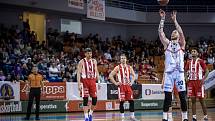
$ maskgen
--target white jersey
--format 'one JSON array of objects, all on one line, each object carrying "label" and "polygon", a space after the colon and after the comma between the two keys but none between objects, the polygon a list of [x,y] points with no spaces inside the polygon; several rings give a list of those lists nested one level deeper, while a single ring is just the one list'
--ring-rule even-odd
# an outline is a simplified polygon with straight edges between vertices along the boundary
[{"label": "white jersey", "polygon": [[182,48],[180,47],[179,43],[173,43],[171,40],[170,42],[166,49],[165,54],[165,72],[173,72],[175,70],[179,70],[177,71],[183,72],[184,70],[184,52]]}]

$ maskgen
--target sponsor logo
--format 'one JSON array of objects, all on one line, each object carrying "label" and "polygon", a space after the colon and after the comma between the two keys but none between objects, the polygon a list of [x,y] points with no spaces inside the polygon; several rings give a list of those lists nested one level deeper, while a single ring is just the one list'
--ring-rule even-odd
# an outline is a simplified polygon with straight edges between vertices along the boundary
[{"label": "sponsor logo", "polygon": [[118,90],[110,90],[110,94],[118,94]]},{"label": "sponsor logo", "polygon": [[163,91],[157,90],[146,89],[145,91],[145,95],[159,95],[165,93]]},{"label": "sponsor logo", "polygon": [[21,102],[12,102],[8,103],[6,102],[2,102],[4,103],[0,105],[0,113],[6,113],[15,112],[19,112],[23,109],[22,108]]},{"label": "sponsor logo", "polygon": [[65,89],[64,86],[44,86],[44,88],[43,89],[46,94],[54,94],[61,93],[65,93]]},{"label": "sponsor logo", "polygon": [[106,102],[106,110],[112,110],[113,109],[112,102]]},{"label": "sponsor logo", "polygon": [[[57,94],[61,93],[61,94],[65,93],[65,87],[63,86],[45,86],[44,85],[43,90],[45,93],[46,94]],[[26,83],[22,90],[22,92],[29,92],[30,90],[28,85]]]},{"label": "sponsor logo", "polygon": [[158,105],[158,103],[153,102],[151,103],[147,103],[141,102],[141,106],[144,107],[157,107]]},{"label": "sponsor logo", "polygon": [[[50,104],[46,105],[40,105],[40,110],[44,110],[57,109],[58,108],[57,105],[53,104]],[[33,108],[36,109],[36,104],[35,105],[34,103]]]},{"label": "sponsor logo", "polygon": [[8,100],[16,98],[14,96],[14,91],[12,86],[6,83],[4,84],[0,87],[0,99]]},{"label": "sponsor logo", "polygon": [[145,95],[151,95],[151,89],[146,89],[145,91]]}]

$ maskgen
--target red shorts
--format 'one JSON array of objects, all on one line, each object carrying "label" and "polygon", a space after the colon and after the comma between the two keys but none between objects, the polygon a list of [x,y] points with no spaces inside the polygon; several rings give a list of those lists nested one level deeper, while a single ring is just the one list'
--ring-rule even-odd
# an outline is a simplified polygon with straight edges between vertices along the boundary
[{"label": "red shorts", "polygon": [[187,87],[188,85],[188,96],[191,97],[204,98],[205,97],[204,86],[202,85],[202,81],[198,80],[191,80],[189,81]]},{"label": "red shorts", "polygon": [[118,96],[120,101],[124,101],[133,100],[133,92],[130,85],[120,85],[118,88]]},{"label": "red shorts", "polygon": [[82,92],[81,93],[81,97],[90,97],[88,96],[93,97],[97,97],[96,84],[96,79],[81,79],[81,81],[83,84]]}]

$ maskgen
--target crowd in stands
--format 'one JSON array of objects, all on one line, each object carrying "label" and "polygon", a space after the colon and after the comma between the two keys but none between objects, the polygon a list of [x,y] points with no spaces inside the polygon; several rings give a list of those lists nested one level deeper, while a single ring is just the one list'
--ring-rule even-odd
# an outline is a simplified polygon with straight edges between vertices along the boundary
[{"label": "crowd in stands", "polygon": [[[30,28],[28,25],[24,25],[23,30],[20,30],[16,25],[8,28],[1,24],[0,27],[0,81],[10,81],[14,82],[19,81],[25,81],[33,66],[37,66],[41,74],[50,82],[61,82],[63,81],[76,82],[76,68],[77,64],[84,56],[84,48],[88,47],[92,48],[93,52],[93,58],[97,58],[99,70],[101,76],[99,81],[104,83],[108,83],[108,75],[114,66],[119,63],[119,57],[120,53],[126,53],[128,56],[129,64],[133,66],[138,78],[138,76],[147,76],[150,80],[154,80],[155,82],[160,83],[156,69],[158,65],[155,64],[154,56],[163,56],[163,47],[159,40],[153,41],[148,41],[144,40],[140,37],[133,36],[129,41],[125,41],[121,39],[121,36],[116,36],[102,40],[102,37],[98,34],[93,34],[91,33],[85,37],[81,37],[74,33],[64,32],[66,33],[61,33],[56,29],[49,28],[47,31],[47,41],[42,41],[40,44],[37,40],[36,33],[30,30]],[[188,59],[191,57],[190,51],[189,49],[193,47],[198,47],[201,57],[209,64],[215,65],[214,59],[215,55],[215,41],[211,36],[209,39],[201,38],[199,42],[194,43],[190,38],[187,38],[187,42],[185,58]]]}]

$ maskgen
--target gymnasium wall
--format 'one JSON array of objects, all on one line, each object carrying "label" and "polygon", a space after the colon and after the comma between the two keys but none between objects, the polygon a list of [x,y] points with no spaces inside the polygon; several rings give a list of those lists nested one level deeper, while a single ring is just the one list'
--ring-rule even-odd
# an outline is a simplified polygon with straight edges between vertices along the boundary
[{"label": "gymnasium wall", "polygon": [[[106,14],[108,18],[112,18],[117,19],[117,22],[98,21],[89,19],[86,19],[86,10],[79,10],[67,7],[67,3],[56,0],[52,1],[52,6],[49,6],[49,0],[45,1],[39,1],[39,4],[33,5],[28,1],[21,0],[18,2],[14,0],[8,1],[1,1],[0,4],[0,16],[5,16],[0,18],[0,23],[3,23],[8,26],[15,24],[19,25],[19,27],[22,27],[22,23],[19,19],[19,15],[22,15],[22,11],[38,12],[46,14],[46,22],[47,28],[52,27],[52,28],[60,30],[60,18],[66,18],[70,19],[79,20],[82,22],[82,35],[85,36],[91,33],[99,33],[102,37],[103,41],[107,37],[118,36],[116,35],[121,35],[122,39],[126,40],[130,39],[132,35],[140,36],[144,39],[149,40],[155,40],[157,37],[157,30],[160,19],[158,13],[150,13],[152,12],[146,13],[142,12],[110,7],[106,6]],[[190,37],[194,40],[198,40],[202,36],[209,37],[210,35],[214,36],[215,18],[215,13],[178,13],[178,20],[182,25],[185,35]],[[168,37],[169,37],[173,29],[174,25],[170,24],[170,20],[167,15],[167,19],[165,27],[165,31]],[[26,7],[23,7],[12,6],[15,4],[18,5],[22,5]],[[144,22],[144,24],[134,24],[137,22]],[[9,5],[1,4],[3,2],[9,4],[13,4],[13,5]],[[126,22],[123,20],[128,20]]]}]

